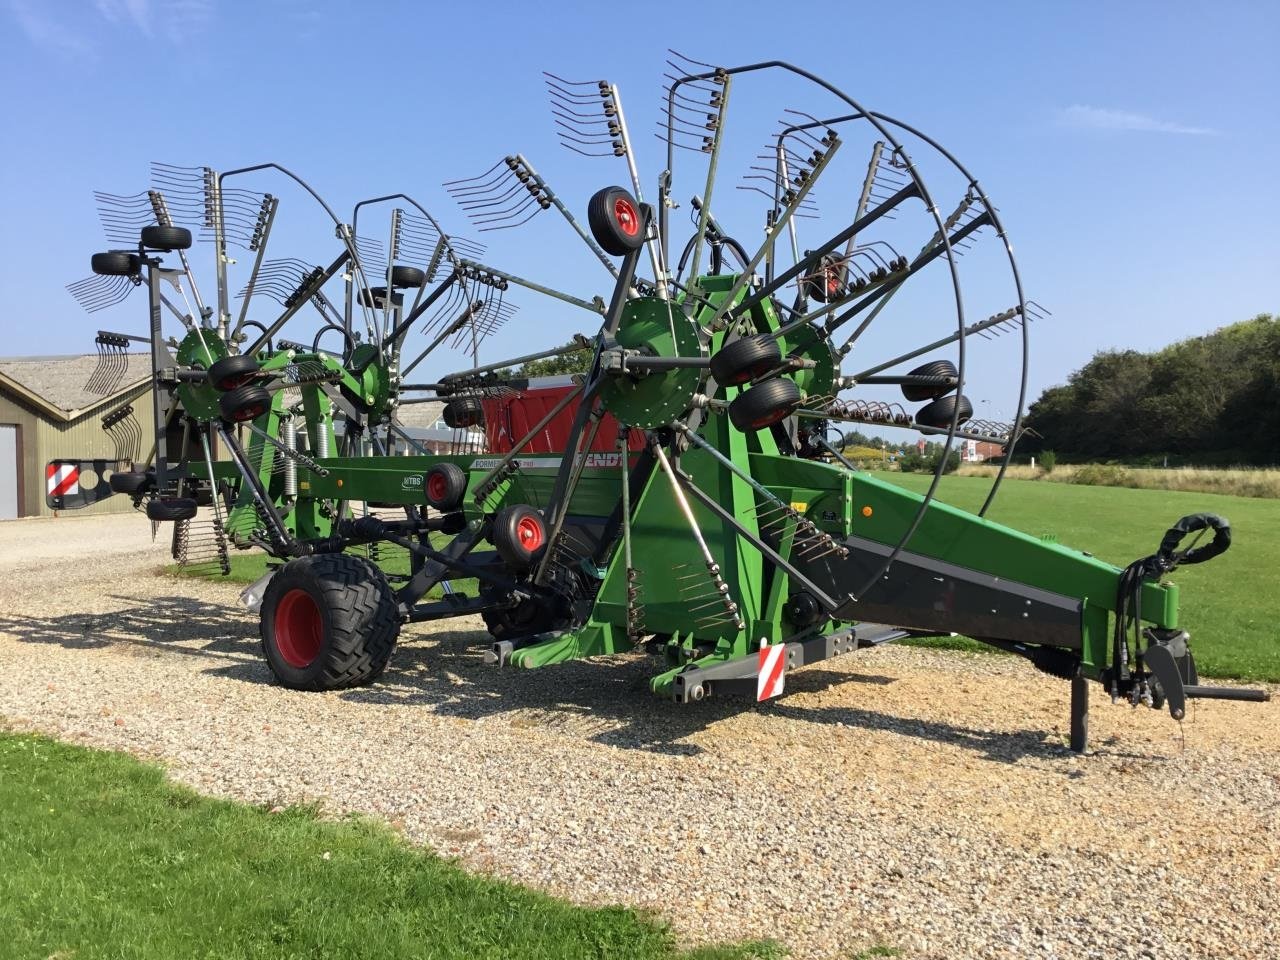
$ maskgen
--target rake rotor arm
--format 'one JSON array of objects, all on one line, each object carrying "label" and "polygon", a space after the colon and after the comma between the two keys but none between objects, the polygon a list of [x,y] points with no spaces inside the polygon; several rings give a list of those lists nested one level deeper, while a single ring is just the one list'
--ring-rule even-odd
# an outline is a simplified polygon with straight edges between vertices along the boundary
[{"label": "rake rotor arm", "polygon": [[[847,387],[859,383],[874,382],[868,379],[883,371],[947,345],[959,339],[960,333],[954,333],[924,346],[900,355],[894,358],[842,379]],[[965,335],[969,336],[1011,321],[1016,316],[1022,315],[1018,307],[993,316],[983,321],[976,322],[965,328]]]},{"label": "rake rotor arm", "polygon": [[593,341],[582,333],[573,334],[571,342],[563,346],[490,363],[444,375],[440,378],[445,386],[450,379],[465,380],[476,375],[512,367],[532,361],[554,357],[589,349],[593,346]]},{"label": "rake rotor arm", "polygon": [[391,330],[386,339],[388,344],[395,345],[399,343],[409,331],[410,326],[438,301],[440,297],[446,293],[449,287],[459,279],[460,275],[458,270],[454,269],[445,280],[441,282],[431,294],[424,298]]},{"label": "rake rotor arm", "polygon": [[[847,322],[905,283],[905,281],[938,258],[949,253],[953,245],[989,223],[988,214],[985,212],[949,237],[949,242],[937,244],[919,256],[908,266],[907,270],[858,302],[854,306],[826,324],[824,333],[828,337]],[[849,348],[868,324],[864,322],[854,333],[844,347]],[[955,340],[963,339],[958,332]]]},{"label": "rake rotor arm", "polygon": [[[824,256],[839,248],[849,239],[909,199],[921,196],[920,187],[913,182],[904,187],[816,249],[807,256],[736,304],[731,311],[726,311],[722,316],[745,314],[754,306],[766,300],[793,280],[816,267]],[[780,336],[788,332],[786,327],[779,330]],[[793,326],[799,326],[802,321],[795,321]]]},{"label": "rake rotor arm", "polygon": [[484,272],[498,278],[518,285],[596,314],[604,313],[604,307],[599,298],[590,302],[571,295],[480,263],[472,260],[459,258],[458,264],[460,267]]},{"label": "rake rotor arm", "polygon": [[311,298],[329,280],[349,261],[350,253],[344,250],[327,269],[317,276],[315,280],[299,290],[298,295],[292,306],[287,307],[284,313],[272,323],[254,343],[244,352],[251,355],[259,351]]}]

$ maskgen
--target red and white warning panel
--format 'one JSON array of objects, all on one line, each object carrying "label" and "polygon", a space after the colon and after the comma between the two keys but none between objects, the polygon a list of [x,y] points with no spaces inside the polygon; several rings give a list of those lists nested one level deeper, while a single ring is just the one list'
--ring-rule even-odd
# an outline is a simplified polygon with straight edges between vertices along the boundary
[{"label": "red and white warning panel", "polygon": [[60,497],[77,494],[79,490],[79,464],[60,461],[48,463],[46,467],[47,497]]},{"label": "red and white warning panel", "polygon": [[786,644],[780,643],[772,645],[762,645],[758,653],[757,701],[763,701],[780,695],[784,689],[786,658]]}]

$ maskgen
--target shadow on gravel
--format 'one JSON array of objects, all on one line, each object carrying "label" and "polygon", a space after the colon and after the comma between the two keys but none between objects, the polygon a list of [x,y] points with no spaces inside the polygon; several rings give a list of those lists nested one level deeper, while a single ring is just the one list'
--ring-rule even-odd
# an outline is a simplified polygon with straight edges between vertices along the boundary
[{"label": "shadow on gravel", "polygon": [[[1012,763],[1026,757],[1060,758],[1067,754],[1062,745],[1046,738],[1046,730],[986,731],[938,721],[917,720],[850,706],[822,706],[784,699],[761,705],[739,698],[710,698],[698,704],[677,705],[655,700],[647,686],[662,661],[641,653],[567,663],[535,671],[498,669],[482,662],[490,637],[481,630],[408,632],[384,675],[373,685],[332,694],[349,702],[419,706],[441,715],[476,721],[503,717],[516,729],[545,729],[615,747],[679,756],[693,756],[705,751],[689,737],[743,713],[760,712],[803,723],[880,731],[962,747],[995,762]],[[121,645],[217,660],[208,672],[241,682],[267,685],[274,682],[261,657],[255,617],[230,606],[182,596],[147,598],[114,595],[108,598],[128,605],[119,610],[100,614],[69,614],[50,618],[0,615],[0,630],[23,642],[54,644],[74,650]],[[888,685],[893,677],[809,667],[788,677],[789,693],[815,692],[845,685]]]},{"label": "shadow on gravel", "polygon": [[129,604],[116,612],[88,614],[79,613],[48,617],[13,616],[0,613],[0,633],[10,634],[20,642],[54,644],[71,649],[91,649],[123,644],[192,656],[226,659],[230,657],[259,656],[256,619],[223,603],[211,603],[183,596],[139,597],[108,595],[106,599]]},{"label": "shadow on gravel", "polygon": [[[854,707],[815,706],[785,699],[762,705],[740,698],[709,698],[698,704],[679,705],[655,700],[647,683],[662,661],[642,653],[583,661],[573,661],[539,670],[501,670],[482,662],[489,635],[481,631],[444,631],[431,635],[429,643],[410,642],[398,648],[386,673],[372,686],[348,690],[338,695],[349,702],[424,706],[438,714],[472,720],[507,718],[513,727],[552,730],[610,746],[671,755],[697,755],[705,749],[687,738],[742,713],[759,712],[805,723],[876,730],[958,746],[996,762],[1013,763],[1025,757],[1060,758],[1067,754],[1062,746],[1046,739],[1046,730],[982,731],[939,721],[921,721]],[[818,691],[851,684],[884,686],[894,682],[894,678],[875,674],[807,668],[788,677],[789,692]]]}]

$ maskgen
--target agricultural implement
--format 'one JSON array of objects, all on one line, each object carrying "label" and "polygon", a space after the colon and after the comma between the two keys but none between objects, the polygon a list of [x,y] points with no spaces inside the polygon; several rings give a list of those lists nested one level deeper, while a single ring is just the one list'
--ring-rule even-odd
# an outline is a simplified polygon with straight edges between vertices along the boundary
[{"label": "agricultural implement", "polygon": [[[667,156],[652,205],[646,204],[618,88],[545,75],[558,134],[574,153],[622,159],[631,182],[592,195],[584,227],[523,154],[507,156],[481,176],[444,185],[482,233],[516,227],[552,209],[577,235],[608,280],[601,295],[573,295],[480,262],[481,249],[449,236],[423,207],[401,194],[358,203],[347,225],[322,203],[341,244],[329,266],[263,259],[278,201],[271,195],[230,189],[227,180],[267,168],[303,183],[275,164],[228,172],[157,168],[214,241],[218,278],[217,307],[200,302],[185,252],[192,240],[159,187],[137,198],[110,198],[108,225],[141,233],[137,247],[95,255],[94,276],[72,289],[91,310],[147,286],[153,367],[156,441],[147,467],[121,470],[60,507],[125,492],[158,523],[210,513],[224,571],[229,548],[261,548],[276,564],[246,595],[260,612],[264,655],[285,686],[322,691],[374,680],[388,664],[403,624],[479,613],[493,637],[486,658],[504,667],[533,668],[645,647],[662,662],[649,684],[655,695],[681,703],[735,693],[763,701],[783,692],[788,671],[899,638],[962,634],[1008,651],[1071,683],[1071,748],[1086,748],[1089,681],[1100,682],[1113,698],[1184,713],[1188,697],[1265,700],[1265,692],[1200,685],[1168,572],[1221,554],[1231,543],[1227,521],[1204,513],[1178,520],[1153,553],[1124,568],[986,519],[1005,468],[976,514],[941,503],[934,496],[953,443],[995,442],[1011,455],[1022,430],[1029,323],[1045,313],[1026,297],[999,215],[976,179],[933,139],[897,120],[866,109],[827,82],[781,61],[722,69],[677,57],[669,62],[660,132]],[[481,365],[477,343],[512,313],[503,296],[516,288],[592,316],[596,332],[534,354]],[[808,112],[787,111],[748,160],[741,191],[717,206],[718,172],[732,154],[726,123],[744,87],[767,76],[798,86],[820,102]],[[936,435],[943,443],[931,483],[919,494],[857,469],[842,455],[841,423]],[[973,341],[1012,332],[1022,372],[1013,422],[978,419],[965,391]],[[391,456],[410,441],[396,425],[397,407],[423,399],[446,400],[445,421],[461,430],[485,426],[486,448]],[[517,363],[580,351],[583,372],[554,390],[535,390],[509,375]],[[356,230],[362,206],[401,199],[414,208],[413,221],[397,206],[380,260]],[[1006,278],[977,284],[980,299],[1006,298],[981,320],[967,320],[960,282],[964,254]],[[764,196],[764,241],[751,251],[726,229],[748,195]],[[471,365],[418,385],[405,378],[444,342],[470,353]],[[236,235],[253,257],[238,316],[232,314],[227,245]],[[311,340],[281,341],[280,330],[310,303],[320,320]],[[266,290],[283,309],[268,323],[249,320],[251,297]],[[131,337],[103,333],[105,383]],[[166,343],[159,329],[165,309],[184,322],[184,338]],[[943,172],[932,190],[908,143]],[[414,325],[426,328],[427,348],[406,363]],[[194,293],[185,312],[167,300],[164,284]],[[684,203],[692,225],[682,238],[674,214]],[[973,247],[983,234],[997,238],[985,260]],[[393,547],[409,560],[403,571],[383,561]],[[1209,532],[1213,541],[1183,549],[1184,537]]]}]

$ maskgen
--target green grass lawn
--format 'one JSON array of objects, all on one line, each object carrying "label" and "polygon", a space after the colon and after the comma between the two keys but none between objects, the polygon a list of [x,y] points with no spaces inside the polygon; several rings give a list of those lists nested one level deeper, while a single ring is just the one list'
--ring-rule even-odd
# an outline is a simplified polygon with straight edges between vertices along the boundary
[{"label": "green grass lawn", "polygon": [[208,799],[168,783],[160,769],[119,754],[92,751],[32,736],[0,734],[0,957],[38,960],[171,958],[432,958],[558,960],[562,958],[726,960],[779,955],[769,944],[679,952],[660,923],[619,907],[580,908],[507,883],[470,875],[453,864],[412,849],[388,829],[363,820],[323,822],[304,809],[279,813]]},{"label": "green grass lawn", "polygon": [[[1280,505],[1277,501],[1206,493],[1052,484],[1006,479],[987,517],[1033,535],[1054,534],[1061,544],[1086,551],[1121,566],[1155,551],[1165,531],[1184,514],[1213,511],[1230,519],[1234,539],[1230,551],[1207,563],[1179,568],[1169,578],[1179,585],[1181,625],[1190,631],[1197,663],[1203,672],[1211,676],[1280,682]],[[945,477],[939,488],[938,499],[963,509],[977,511],[990,487],[989,479],[974,477]],[[875,476],[922,493],[928,487],[929,476],[878,472]]]}]

